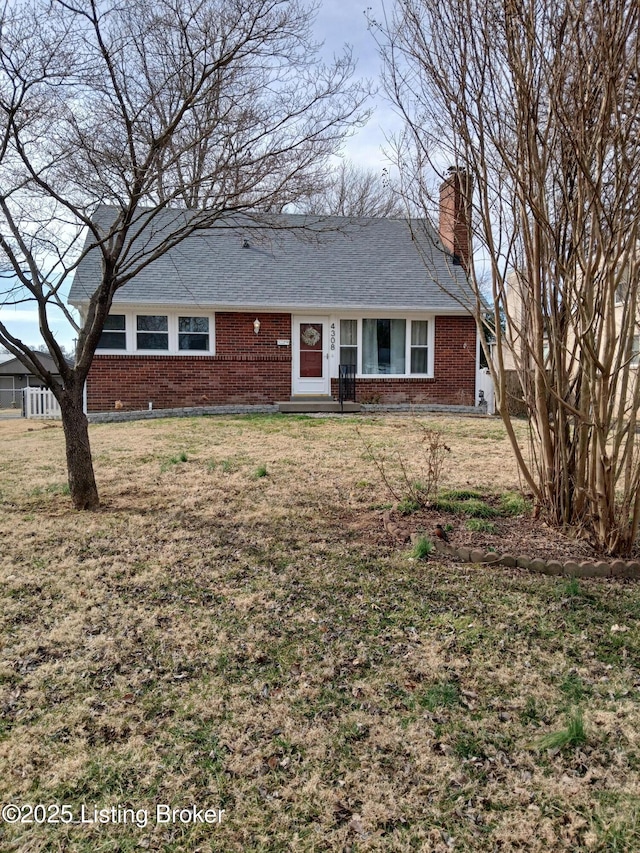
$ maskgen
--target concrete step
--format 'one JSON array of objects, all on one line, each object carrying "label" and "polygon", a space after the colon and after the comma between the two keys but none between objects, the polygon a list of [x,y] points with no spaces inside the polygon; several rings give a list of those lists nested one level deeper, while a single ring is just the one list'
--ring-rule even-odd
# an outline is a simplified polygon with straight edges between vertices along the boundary
[{"label": "concrete step", "polygon": [[344,402],[342,408],[338,401],[325,398],[312,398],[304,399],[296,398],[295,401],[276,402],[279,412],[284,413],[340,413],[341,411],[345,413],[353,413],[360,412],[362,408],[360,404],[348,401]]}]

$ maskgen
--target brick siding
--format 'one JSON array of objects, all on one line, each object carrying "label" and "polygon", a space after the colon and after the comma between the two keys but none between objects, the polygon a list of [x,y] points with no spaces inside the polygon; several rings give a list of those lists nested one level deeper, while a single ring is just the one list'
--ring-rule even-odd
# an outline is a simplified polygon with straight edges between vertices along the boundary
[{"label": "brick siding", "polygon": [[[266,404],[289,399],[291,393],[292,347],[277,347],[277,339],[291,340],[291,316],[287,314],[252,314],[236,312],[218,312],[215,318],[216,356],[116,355],[96,354],[89,374],[87,392],[89,412],[113,411],[118,400],[124,410],[147,409],[150,400],[155,408],[170,408],[232,404]],[[434,379],[388,379],[377,377],[357,380],[357,393],[359,402],[402,403],[443,403],[457,405],[473,405],[475,401],[475,372],[476,337],[474,320],[469,317],[437,317],[435,321]],[[261,323],[259,335],[254,334],[253,323],[257,316]],[[332,395],[338,396],[337,380],[332,380]]]},{"label": "brick siding", "polygon": [[470,177],[463,171],[457,171],[450,174],[440,187],[439,224],[439,231],[441,240],[445,249],[455,257],[459,259],[462,265],[468,272],[471,256],[471,210],[472,182]]},{"label": "brick siding", "polygon": [[[87,403],[89,412],[113,410],[118,401],[124,410],[147,409],[150,401],[155,409],[228,404],[260,404],[289,399],[291,392],[291,347],[278,347],[277,339],[291,339],[291,314],[253,314],[234,312],[217,312],[215,316],[216,356],[196,355],[95,355],[87,383]],[[260,320],[261,326],[259,334],[254,333],[253,323],[256,318]]]}]

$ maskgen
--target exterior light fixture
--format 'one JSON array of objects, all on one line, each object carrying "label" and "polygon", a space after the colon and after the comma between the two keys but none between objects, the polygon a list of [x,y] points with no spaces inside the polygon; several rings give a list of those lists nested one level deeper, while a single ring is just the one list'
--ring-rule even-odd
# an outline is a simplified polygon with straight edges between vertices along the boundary
[{"label": "exterior light fixture", "polygon": [[261,324],[260,320],[256,318],[253,323],[254,332],[257,336],[260,330]]}]

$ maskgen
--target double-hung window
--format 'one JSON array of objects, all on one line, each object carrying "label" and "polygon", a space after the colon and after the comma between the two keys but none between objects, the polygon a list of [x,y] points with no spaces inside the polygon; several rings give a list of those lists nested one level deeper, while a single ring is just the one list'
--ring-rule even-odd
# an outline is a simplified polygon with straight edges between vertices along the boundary
[{"label": "double-hung window", "polygon": [[428,321],[424,320],[418,321],[413,320],[411,324],[410,363],[410,370],[411,374],[428,374]]},{"label": "double-hung window", "polygon": [[201,317],[178,317],[178,349],[181,351],[209,351],[209,321],[208,317]]},{"label": "double-hung window", "polygon": [[630,297],[630,285],[629,272],[624,272],[616,288],[615,297],[615,304],[622,304],[628,302]]},{"label": "double-hung window", "polygon": [[139,350],[148,350],[169,351],[168,317],[166,315],[137,315],[136,320],[136,348]]},{"label": "double-hung window", "polygon": [[340,322],[340,364],[357,367],[357,320],[353,319],[342,319]]},{"label": "double-hung window", "polygon": [[126,315],[114,314],[106,317],[101,335],[98,343],[97,348],[101,349],[120,350],[126,350]]}]

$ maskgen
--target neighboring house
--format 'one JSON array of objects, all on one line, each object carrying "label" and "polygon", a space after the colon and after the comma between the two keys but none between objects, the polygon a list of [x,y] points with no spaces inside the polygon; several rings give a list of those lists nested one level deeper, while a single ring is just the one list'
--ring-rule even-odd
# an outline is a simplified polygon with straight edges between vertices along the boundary
[{"label": "neighboring house", "polygon": [[[478,349],[475,323],[468,308],[473,298],[459,251],[446,250],[432,231],[420,239],[404,220],[319,218],[287,214],[271,217],[272,228],[240,216],[191,235],[149,265],[117,292],[87,380],[87,410],[166,408],[234,404],[270,404],[303,396],[325,401],[337,396],[339,364],[355,366],[357,397],[359,402],[477,404]],[[68,299],[84,316],[90,296],[100,281],[100,256],[93,250],[80,262]],[[458,179],[455,173],[443,185],[447,206],[439,228],[444,246],[469,245],[454,238],[454,232],[469,231],[459,211],[451,210],[450,182]],[[159,232],[188,211],[165,210],[156,216],[153,228],[136,245],[152,248]],[[107,232],[116,212],[106,207],[98,210],[95,221]]]},{"label": "neighboring house", "polygon": [[[508,409],[513,414],[528,414],[528,409],[525,403],[522,383],[533,365],[533,356],[530,350],[532,342],[526,338],[531,326],[527,307],[530,296],[519,275],[512,270],[506,277],[505,288],[505,328],[502,340],[502,365],[505,375]],[[627,297],[628,282],[623,279],[616,292],[614,310],[615,334],[618,348],[626,347],[630,338],[623,332],[623,310]],[[565,352],[568,363],[573,362],[572,372],[577,372],[581,367],[581,359],[574,353],[575,328],[571,327],[565,347]],[[629,363],[632,368],[640,366],[640,320],[632,336],[630,349],[631,357]],[[548,335],[543,335],[541,342],[545,369],[551,370],[550,342]],[[498,371],[500,367],[494,344],[493,351],[493,362]],[[630,400],[635,392],[627,387]]]},{"label": "neighboring house", "polygon": [[[17,358],[10,354],[0,354],[0,409],[22,409],[23,399],[23,390],[27,387],[45,387],[40,379],[32,374]],[[54,361],[48,353],[37,352],[37,356],[43,365],[56,379],[60,378]]]},{"label": "neighboring house", "polygon": [[[521,284],[517,274],[512,270],[507,275],[505,279],[503,312],[504,310],[504,330],[501,337],[503,350],[502,356],[505,371],[513,372],[520,366],[527,363],[526,347],[520,333],[526,329],[527,325]],[[493,360],[497,370],[498,366],[495,351],[496,344],[492,343],[492,350]]]}]

